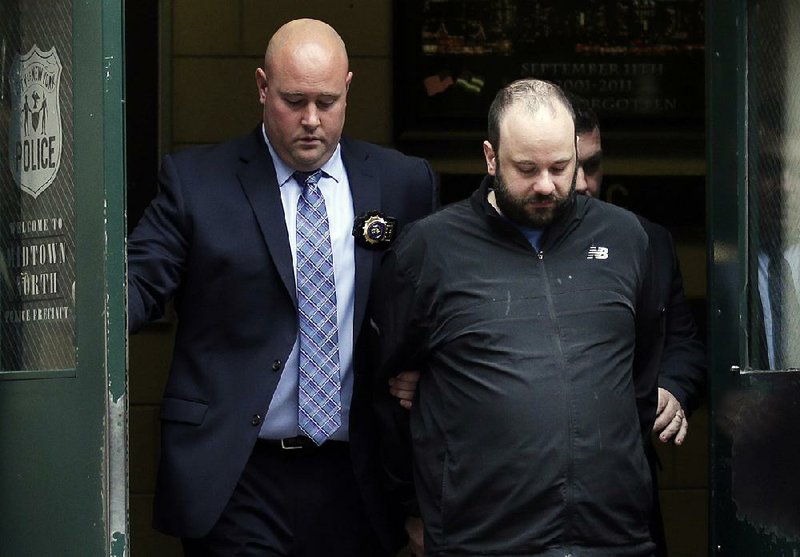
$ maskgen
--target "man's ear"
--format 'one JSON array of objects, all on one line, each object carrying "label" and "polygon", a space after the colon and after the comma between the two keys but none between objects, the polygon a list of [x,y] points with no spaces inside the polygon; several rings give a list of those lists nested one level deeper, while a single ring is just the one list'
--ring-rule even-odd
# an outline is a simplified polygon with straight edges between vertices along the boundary
[{"label": "man's ear", "polygon": [[268,86],[267,76],[262,68],[257,68],[255,74],[259,98],[259,102],[263,105],[265,101],[266,97],[266,93]]},{"label": "man's ear", "polygon": [[483,147],[484,155],[486,160],[487,168],[487,173],[492,176],[495,176],[496,172],[496,154],[494,148],[488,140],[483,141]]}]

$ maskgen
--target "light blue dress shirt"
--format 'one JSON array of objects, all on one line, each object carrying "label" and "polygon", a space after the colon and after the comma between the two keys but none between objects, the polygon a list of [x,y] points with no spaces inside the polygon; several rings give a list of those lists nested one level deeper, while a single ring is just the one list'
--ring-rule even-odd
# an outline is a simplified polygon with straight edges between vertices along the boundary
[{"label": "light blue dress shirt", "polygon": [[[336,151],[321,168],[323,175],[318,184],[325,200],[331,236],[336,290],[342,412],[342,425],[329,439],[348,441],[349,412],[352,400],[353,380],[354,304],[355,270],[354,240],[352,233],[354,218],[353,202],[348,179],[341,157],[341,146],[337,146]],[[298,428],[298,377],[299,345],[297,338],[286,362],[259,434],[260,438],[277,439],[296,436],[301,433]],[[280,189],[281,198],[296,279],[296,229],[297,207],[302,187],[293,177],[294,170],[284,163],[270,144],[261,126],[272,159]]]},{"label": "light blue dress shirt", "polygon": [[[767,344],[769,368],[774,370],[776,366],[775,342],[773,337],[772,302],[769,295],[769,257],[766,252],[762,251],[758,253],[758,288],[761,301],[765,335]],[[796,243],[784,247],[783,255],[789,264],[792,280],[791,284],[786,284],[784,288],[793,288],[796,292],[800,292],[800,244]]]}]

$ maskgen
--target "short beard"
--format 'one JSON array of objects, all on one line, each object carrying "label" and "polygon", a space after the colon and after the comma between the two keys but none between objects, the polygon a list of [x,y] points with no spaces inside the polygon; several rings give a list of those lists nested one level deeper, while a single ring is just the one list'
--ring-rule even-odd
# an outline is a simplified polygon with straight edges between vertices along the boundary
[{"label": "short beard", "polygon": [[[565,197],[560,197],[556,191],[547,196],[535,195],[523,198],[519,198],[510,194],[498,165],[496,169],[493,186],[497,206],[502,214],[515,224],[530,228],[544,228],[550,225],[566,211],[575,193],[576,186],[577,168],[574,174],[569,192]],[[544,209],[531,207],[533,203],[537,203],[550,200],[555,204],[550,208]]]}]

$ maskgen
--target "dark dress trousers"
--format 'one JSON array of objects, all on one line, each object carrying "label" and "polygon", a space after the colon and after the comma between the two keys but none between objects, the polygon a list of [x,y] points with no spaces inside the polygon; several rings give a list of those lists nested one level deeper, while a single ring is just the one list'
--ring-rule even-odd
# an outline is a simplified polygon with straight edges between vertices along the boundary
[{"label": "dark dress trousers", "polygon": [[[154,507],[154,526],[163,532],[185,538],[201,538],[213,527],[231,496],[256,443],[260,428],[297,333],[297,305],[293,267],[278,183],[260,125],[252,133],[221,145],[188,149],[164,158],[160,177],[161,191],[130,236],[128,246],[129,328],[131,332],[163,314],[169,299],[174,299],[178,322],[173,357],[161,409],[161,453]],[[392,550],[402,541],[402,518],[398,510],[390,508],[382,492],[376,449],[377,431],[371,413],[371,379],[374,351],[369,298],[382,252],[355,239],[354,388],[349,427],[351,459],[367,515],[383,545]],[[341,154],[351,187],[355,216],[372,210],[397,219],[397,229],[431,211],[436,193],[434,176],[428,162],[368,143],[342,138]]]}]

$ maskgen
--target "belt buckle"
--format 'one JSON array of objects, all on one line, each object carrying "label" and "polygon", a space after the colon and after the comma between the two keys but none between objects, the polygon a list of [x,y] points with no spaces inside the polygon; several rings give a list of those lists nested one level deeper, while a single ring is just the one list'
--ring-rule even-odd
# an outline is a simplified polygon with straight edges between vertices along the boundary
[{"label": "belt buckle", "polygon": [[280,443],[281,449],[286,450],[298,450],[304,448],[301,439],[297,437],[291,438],[281,438]]}]

